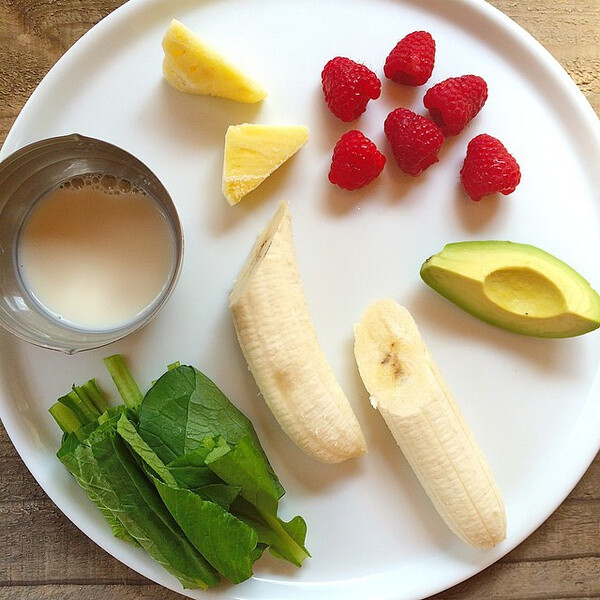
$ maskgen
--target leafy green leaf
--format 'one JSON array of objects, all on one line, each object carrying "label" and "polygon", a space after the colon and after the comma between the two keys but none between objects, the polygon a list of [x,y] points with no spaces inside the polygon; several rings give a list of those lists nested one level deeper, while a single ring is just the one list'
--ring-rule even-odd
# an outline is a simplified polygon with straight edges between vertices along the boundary
[{"label": "leafy green leaf", "polygon": [[[139,410],[139,433],[165,464],[196,449],[206,437],[222,436],[227,442],[234,442],[247,435],[268,463],[253,426],[247,417],[235,407],[211,380],[196,369],[190,366],[180,366],[167,372],[159,378],[145,396]],[[280,497],[285,492],[269,464],[268,470]]]},{"label": "leafy green leaf", "polygon": [[239,496],[230,507],[232,513],[249,525],[257,532],[259,543],[269,548],[269,552],[277,558],[284,559],[300,567],[305,559],[311,556],[304,546],[306,534],[306,523],[300,516],[296,516],[287,523],[278,517],[260,510]]},{"label": "leafy green leaf", "polygon": [[192,490],[202,498],[216,503],[226,510],[229,510],[232,503],[237,497],[239,495],[240,489],[239,488],[222,483],[216,483],[214,484],[209,484]]},{"label": "leafy green leaf", "polygon": [[153,484],[134,460],[121,437],[117,433],[114,419],[101,424],[83,441],[70,451],[61,453],[61,460],[100,509],[105,517],[109,515],[109,522],[115,534],[124,539],[133,539],[188,588],[206,588],[218,582],[218,577],[214,570],[189,541],[166,508]]},{"label": "leafy green leaf", "polygon": [[278,507],[278,498],[277,491],[269,474],[267,465],[261,453],[257,450],[248,436],[240,438],[236,444],[232,444],[225,453],[221,450],[210,452],[205,461],[206,465],[224,481],[229,484],[240,488],[240,494],[252,504],[270,513],[276,514]]},{"label": "leafy green leaf", "polygon": [[211,470],[205,464],[205,458],[210,453],[213,448],[203,444],[194,450],[175,459],[166,466],[180,487],[182,487],[193,490],[210,484],[222,482],[222,480]]},{"label": "leafy green leaf", "polygon": [[209,454],[206,459],[206,463],[221,479],[229,484],[240,488],[240,498],[236,499],[229,509],[257,531],[260,542],[269,545],[271,553],[279,558],[283,558],[299,566],[309,555],[304,545],[307,526],[301,517],[296,517],[287,524],[277,516],[278,508],[278,499],[277,492],[269,475],[265,461],[248,438],[244,437],[239,440],[237,444],[230,446],[230,451],[226,453],[221,452],[217,455]]},{"label": "leafy green leaf", "polygon": [[234,583],[238,583],[247,579],[252,575],[252,564],[257,542],[257,535],[255,531],[214,502],[208,501],[188,490],[167,486],[154,477],[154,482],[163,501],[190,541],[213,566],[228,579]]},{"label": "leafy green leaf", "polygon": [[169,470],[148,445],[139,435],[134,425],[130,422],[124,413],[117,423],[117,432],[127,443],[132,451],[139,456],[144,463],[148,466],[168,485],[177,486],[177,482]]}]

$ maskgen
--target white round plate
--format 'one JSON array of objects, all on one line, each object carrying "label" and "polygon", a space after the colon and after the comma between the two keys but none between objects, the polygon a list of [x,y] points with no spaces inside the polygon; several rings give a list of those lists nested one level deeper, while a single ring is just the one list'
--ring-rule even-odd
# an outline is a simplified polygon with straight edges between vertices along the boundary
[{"label": "white round plate", "polygon": [[[420,263],[448,242],[472,239],[506,239],[534,244],[564,259],[600,289],[600,204],[599,197],[600,131],[596,116],[567,75],[540,45],[502,14],[481,0],[440,0],[131,0],[92,29],[59,61],[31,97],[4,143],[2,157],[35,139],[74,132],[101,138],[130,150],[153,169],[173,195],[186,233],[186,257],[176,293],[154,321],[130,339],[96,351],[70,357],[34,348],[2,334],[0,356],[0,417],[25,463],[52,500],[84,533],[122,562],[156,582],[193,598],[375,600],[426,597],[477,573],[516,546],[554,511],[585,471],[600,446],[600,349],[598,331],[576,339],[540,340],[511,334],[479,322],[435,294],[419,278]],[[103,518],[54,456],[61,435],[46,409],[73,384],[96,375],[105,389],[112,389],[100,359],[114,351],[124,354],[144,387],[174,361],[193,364],[210,376],[253,421],[287,492],[281,506],[284,517],[302,514],[308,523],[307,545],[312,556],[300,570],[265,556],[257,564],[251,581],[202,593],[186,590],[141,551],[113,538]],[[352,328],[369,302],[381,296],[393,296],[412,312],[488,458],[506,500],[508,539],[492,550],[475,550],[458,541],[437,515],[368,399],[359,379],[352,354]],[[310,309],[324,350],[356,410],[369,444],[368,456],[336,466],[319,465],[306,457],[283,435],[259,396],[237,345],[227,305],[228,292],[255,239],[284,197],[290,202],[299,262]],[[437,60],[431,83],[466,73],[480,74],[489,84],[489,101],[467,129],[445,143],[439,162],[416,179],[403,174],[395,166],[381,127],[387,112],[402,104],[423,113],[423,88],[405,88],[383,79],[382,94],[355,123],[342,124],[325,108],[320,91],[320,70],[331,57],[342,54],[371,66],[381,77],[385,57],[401,36],[418,29],[429,30],[437,41]],[[172,17],[180,19],[265,85],[271,94],[256,106],[182,94],[163,81],[161,39]],[[223,139],[227,125],[245,122],[306,124],[312,135],[307,146],[236,207],[229,207],[220,192]],[[520,162],[524,178],[514,194],[471,202],[462,191],[457,178],[468,141],[482,131],[499,137]],[[326,181],[331,151],[340,134],[352,128],[359,128],[385,151],[389,161],[380,178],[361,191],[346,193]]]}]

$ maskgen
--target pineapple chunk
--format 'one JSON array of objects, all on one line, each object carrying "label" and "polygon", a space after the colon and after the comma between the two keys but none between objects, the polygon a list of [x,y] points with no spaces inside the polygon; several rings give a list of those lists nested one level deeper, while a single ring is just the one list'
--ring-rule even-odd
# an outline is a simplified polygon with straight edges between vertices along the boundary
[{"label": "pineapple chunk", "polygon": [[222,189],[225,196],[230,205],[236,204],[247,194],[256,188],[272,173],[300,149],[308,140],[308,128],[304,126],[291,126],[250,124],[245,124],[230,126],[226,132],[222,184]]},{"label": "pineapple chunk", "polygon": [[173,19],[162,41],[162,47],[165,54],[163,62],[163,75],[170,84],[180,91],[222,97],[246,103],[255,103],[267,97],[266,91],[204,42],[198,35],[190,30],[177,20]]}]

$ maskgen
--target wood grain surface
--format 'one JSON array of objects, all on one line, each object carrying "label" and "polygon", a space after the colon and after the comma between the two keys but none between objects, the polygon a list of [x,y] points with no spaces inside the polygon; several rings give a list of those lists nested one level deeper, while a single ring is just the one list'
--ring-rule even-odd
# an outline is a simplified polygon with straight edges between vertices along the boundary
[{"label": "wood grain surface", "polygon": [[[181,597],[150,582],[113,559],[75,528],[49,500],[23,465],[4,430],[0,425],[0,600],[175,600]],[[498,599],[507,600],[600,598],[600,459],[598,455],[584,477],[556,512],[528,539],[500,561],[479,574],[432,599]],[[118,0],[2,0],[0,9],[0,144],[4,140],[16,116],[42,77],[71,45],[91,27],[123,2]],[[596,112],[600,115],[600,0],[530,0],[526,2],[493,0],[493,4],[521,25],[546,47],[563,66],[581,89]]]}]

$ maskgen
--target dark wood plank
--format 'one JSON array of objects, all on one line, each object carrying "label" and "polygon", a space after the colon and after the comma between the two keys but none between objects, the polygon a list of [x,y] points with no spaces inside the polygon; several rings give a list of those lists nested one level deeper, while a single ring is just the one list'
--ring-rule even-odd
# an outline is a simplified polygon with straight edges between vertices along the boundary
[{"label": "dark wood plank", "polygon": [[140,600],[181,600],[182,596],[158,586],[150,584],[114,585],[106,584],[102,585],[94,584],[85,585],[73,584],[54,584],[50,585],[41,585],[33,587],[27,586],[15,586],[4,590],[0,588],[0,599],[5,600]]}]

